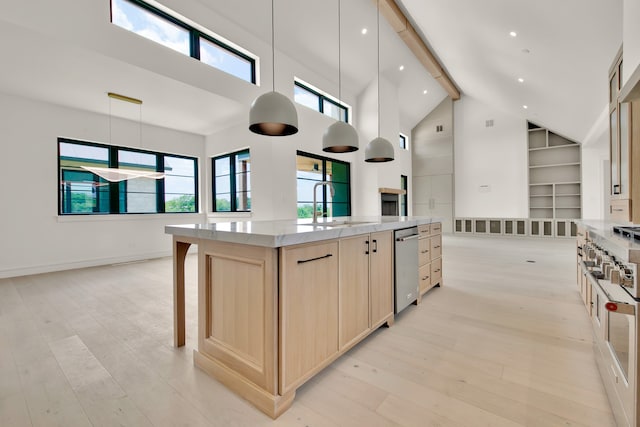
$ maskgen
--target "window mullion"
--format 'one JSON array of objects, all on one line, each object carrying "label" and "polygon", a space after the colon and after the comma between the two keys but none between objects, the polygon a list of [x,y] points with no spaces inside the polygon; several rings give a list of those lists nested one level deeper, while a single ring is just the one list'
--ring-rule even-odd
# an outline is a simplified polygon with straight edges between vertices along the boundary
[{"label": "window mullion", "polygon": [[[120,213],[119,198],[120,192],[119,186],[119,182],[108,182],[109,192],[109,212],[112,214],[116,214]],[[117,147],[111,146],[109,148],[109,158],[108,160],[109,168],[118,168],[118,151]]]},{"label": "window mullion", "polygon": [[[161,179],[156,179],[156,209],[158,213],[165,213],[165,179],[163,178]],[[158,154],[156,157],[156,172],[164,173],[164,155]]]},{"label": "window mullion", "polygon": [[190,55],[194,58],[200,60],[200,32],[194,29],[190,29]]},{"label": "window mullion", "polygon": [[237,211],[236,192],[236,181],[235,164],[235,160],[236,154],[229,155],[230,166],[229,171],[230,169],[230,204],[232,213]]}]

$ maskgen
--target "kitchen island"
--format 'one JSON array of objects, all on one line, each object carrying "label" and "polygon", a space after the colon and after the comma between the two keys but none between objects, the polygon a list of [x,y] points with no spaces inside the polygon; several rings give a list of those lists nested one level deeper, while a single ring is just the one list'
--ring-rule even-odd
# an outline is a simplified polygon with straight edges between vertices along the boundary
[{"label": "kitchen island", "polygon": [[320,219],[316,224],[308,220],[256,221],[166,226],[165,233],[173,235],[174,267],[174,345],[183,346],[185,341],[184,260],[190,245],[198,244],[198,346],[194,353],[194,363],[274,419],[291,406],[297,388],[382,325],[392,325],[394,318],[394,230],[416,227],[428,235],[431,228],[440,232],[438,220],[422,217],[341,217]]}]

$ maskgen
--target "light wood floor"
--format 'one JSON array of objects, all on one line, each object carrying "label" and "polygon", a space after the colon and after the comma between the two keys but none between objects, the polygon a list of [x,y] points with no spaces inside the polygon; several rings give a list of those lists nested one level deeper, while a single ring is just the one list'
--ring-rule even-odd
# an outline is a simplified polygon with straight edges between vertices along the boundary
[{"label": "light wood floor", "polygon": [[172,348],[172,305],[171,260],[167,259],[0,280],[0,426],[160,426],[181,425],[204,426],[512,426],[615,426],[591,351],[591,333],[588,318],[578,296],[574,275],[574,241],[566,240],[521,239],[444,236],[444,286],[428,293],[421,306],[411,306],[397,318],[394,327],[381,329],[298,390],[297,396],[291,409],[274,422],[192,365],[192,351],[196,343],[196,257],[188,256],[187,347],[179,349]]}]

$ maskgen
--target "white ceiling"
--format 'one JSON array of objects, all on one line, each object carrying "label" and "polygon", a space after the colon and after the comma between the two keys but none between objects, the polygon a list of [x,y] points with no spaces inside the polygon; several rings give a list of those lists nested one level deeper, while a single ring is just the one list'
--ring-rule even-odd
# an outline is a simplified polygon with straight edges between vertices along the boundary
[{"label": "white ceiling", "polygon": [[[463,93],[474,97],[495,108],[516,114],[581,142],[608,104],[608,69],[622,42],[622,0],[423,0],[401,0],[401,7],[409,13],[418,28],[429,42]],[[510,31],[516,31],[517,37],[510,37]],[[524,83],[516,81],[521,77]]]},{"label": "white ceiling", "polygon": [[[463,93],[475,97],[490,106],[532,120],[578,140],[584,137],[607,103],[607,69],[621,42],[621,0],[539,0],[532,2],[521,0],[402,0],[399,5],[411,15],[417,29],[423,33]],[[12,10],[0,17],[0,49],[6,58],[0,78],[0,91],[18,94],[76,108],[104,113],[108,111],[107,90],[144,99],[143,121],[180,130],[206,135],[226,126],[247,120],[248,105],[228,97],[172,79],[163,74],[134,66],[55,36],[55,26],[49,26],[43,34],[24,24],[33,0],[12,3]],[[335,86],[321,88],[337,96],[338,70],[337,1],[275,0],[276,48],[312,70],[331,70],[321,74]],[[397,86],[404,126],[412,127],[439,104],[445,94],[381,16],[381,74]],[[360,93],[376,76],[376,2],[369,0],[343,0],[342,5],[342,62],[343,86],[353,93]],[[270,44],[270,2],[263,0],[192,0],[224,17],[258,39]],[[39,3],[40,16],[59,14],[61,6],[57,2]],[[365,37],[359,32],[364,26],[370,30]],[[510,38],[508,32],[518,31],[518,37]],[[525,83],[519,84],[516,77],[524,77]],[[397,70],[402,63],[404,71]]]}]

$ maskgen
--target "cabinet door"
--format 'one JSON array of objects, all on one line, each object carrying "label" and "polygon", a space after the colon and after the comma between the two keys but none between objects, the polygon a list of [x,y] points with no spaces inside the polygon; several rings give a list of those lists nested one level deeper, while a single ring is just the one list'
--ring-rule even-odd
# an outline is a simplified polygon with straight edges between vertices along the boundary
[{"label": "cabinet door", "polygon": [[431,264],[427,264],[419,267],[419,276],[420,282],[419,289],[421,295],[431,288]]},{"label": "cabinet door", "polygon": [[393,247],[393,235],[391,231],[371,234],[370,273],[370,291],[371,319],[370,326],[373,327],[377,325],[390,315],[393,315]]},{"label": "cabinet door", "polygon": [[441,255],[442,248],[441,247],[442,242],[441,235],[435,235],[430,238],[430,259],[435,259],[440,257]]},{"label": "cabinet door", "polygon": [[433,260],[431,264],[431,281],[432,285],[441,284],[442,278],[442,260],[443,259],[440,258]]},{"label": "cabinet door", "polygon": [[339,244],[340,261],[339,266],[339,348],[343,349],[369,330],[369,255],[371,244],[369,234],[340,239]]},{"label": "cabinet door", "polygon": [[419,266],[425,265],[430,262],[431,258],[430,252],[431,240],[430,238],[420,238],[418,243],[419,257]]},{"label": "cabinet door", "polygon": [[325,243],[319,243],[281,249],[280,290],[280,378],[279,390],[282,395],[294,389],[317,371],[322,364],[338,352],[338,241],[329,241]]}]

